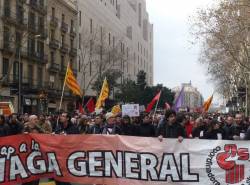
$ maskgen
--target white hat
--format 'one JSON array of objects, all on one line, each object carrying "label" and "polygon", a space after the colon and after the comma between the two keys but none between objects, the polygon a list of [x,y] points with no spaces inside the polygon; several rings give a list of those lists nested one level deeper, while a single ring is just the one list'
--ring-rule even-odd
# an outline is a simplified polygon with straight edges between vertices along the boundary
[{"label": "white hat", "polygon": [[114,114],[112,112],[108,112],[108,114],[107,112],[105,118],[106,116],[106,120],[107,120],[112,117],[114,117]]}]

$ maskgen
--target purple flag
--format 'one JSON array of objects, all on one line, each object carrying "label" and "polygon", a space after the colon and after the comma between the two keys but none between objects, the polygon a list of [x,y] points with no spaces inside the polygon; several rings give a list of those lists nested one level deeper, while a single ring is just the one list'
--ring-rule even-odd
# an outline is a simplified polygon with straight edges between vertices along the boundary
[{"label": "purple flag", "polygon": [[182,106],[184,99],[184,88],[183,86],[175,102],[173,109],[177,112],[178,112],[178,109]]}]

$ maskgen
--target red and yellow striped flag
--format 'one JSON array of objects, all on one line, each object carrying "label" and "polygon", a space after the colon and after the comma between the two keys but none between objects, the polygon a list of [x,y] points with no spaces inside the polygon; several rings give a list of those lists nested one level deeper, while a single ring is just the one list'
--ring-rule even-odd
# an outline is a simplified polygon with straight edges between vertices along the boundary
[{"label": "red and yellow striped flag", "polygon": [[101,91],[98,99],[96,103],[96,109],[99,109],[104,105],[105,101],[109,96],[109,88],[108,83],[106,78],[105,78],[103,83]]},{"label": "red and yellow striped flag", "polygon": [[82,96],[81,89],[80,91],[80,86],[79,86],[75,77],[72,70],[71,69],[68,63],[65,79],[65,83],[68,87],[69,89],[73,91],[73,93],[77,95]]},{"label": "red and yellow striped flag", "polygon": [[209,109],[213,99],[213,95],[211,96],[204,102],[203,109],[204,112],[207,112]]}]

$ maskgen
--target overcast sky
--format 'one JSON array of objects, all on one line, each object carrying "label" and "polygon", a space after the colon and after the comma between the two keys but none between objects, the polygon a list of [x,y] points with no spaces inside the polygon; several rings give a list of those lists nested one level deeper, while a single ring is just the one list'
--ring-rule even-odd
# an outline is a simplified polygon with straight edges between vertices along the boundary
[{"label": "overcast sky", "polygon": [[149,13],[150,20],[154,25],[154,84],[161,83],[170,88],[178,86],[183,82],[187,83],[191,80],[192,84],[200,91],[205,99],[213,93],[213,85],[208,81],[209,79],[206,75],[205,67],[198,62],[199,54],[199,46],[194,46],[190,44],[192,38],[189,33],[190,26],[188,20],[190,16],[194,15],[197,9],[211,4],[212,0],[146,0],[147,4],[147,9]]}]

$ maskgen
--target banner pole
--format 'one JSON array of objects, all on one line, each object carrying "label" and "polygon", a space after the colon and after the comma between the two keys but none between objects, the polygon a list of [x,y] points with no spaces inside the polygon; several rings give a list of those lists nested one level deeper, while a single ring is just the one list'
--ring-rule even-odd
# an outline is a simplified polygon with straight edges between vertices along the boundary
[{"label": "banner pole", "polygon": [[68,71],[69,63],[68,61],[66,73],[65,75],[63,87],[60,101],[58,113],[59,113],[57,120],[56,126],[58,127],[59,120],[60,114],[60,112],[62,104],[64,93],[66,81]]},{"label": "banner pole", "polygon": [[152,123],[153,125],[155,115],[157,110],[158,105],[161,95],[161,90],[160,92],[160,96],[158,100],[157,101],[156,105],[153,116]]}]

